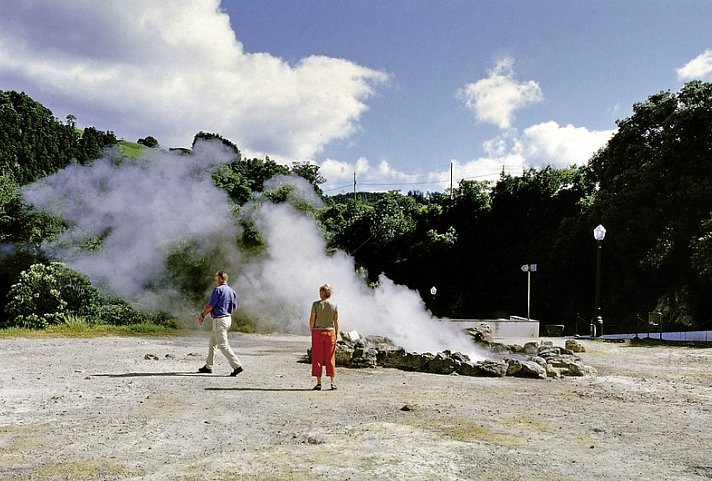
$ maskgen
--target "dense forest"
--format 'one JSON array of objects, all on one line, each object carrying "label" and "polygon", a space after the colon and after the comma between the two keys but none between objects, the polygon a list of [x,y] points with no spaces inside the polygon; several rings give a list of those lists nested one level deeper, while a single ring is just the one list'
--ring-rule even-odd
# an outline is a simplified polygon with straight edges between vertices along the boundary
[{"label": "dense forest", "polygon": [[[709,328],[712,317],[712,125],[712,83],[689,82],[679,92],[659,92],[634,105],[631,117],[617,121],[617,134],[582,167],[529,169],[521,176],[502,175],[495,183],[464,180],[448,192],[394,192],[325,196],[319,187],[324,181],[317,166],[303,162],[285,166],[268,159],[243,158],[238,147],[218,134],[199,132],[195,138],[218,139],[233,150],[235,159],[212,174],[215,185],[226,191],[236,206],[244,204],[275,175],[297,175],[309,181],[325,205],[308,213],[317,219],[330,248],[351,254],[369,282],[376,282],[382,272],[399,284],[418,290],[433,314],[454,318],[488,318],[527,314],[527,275],[520,266],[535,263],[538,269],[531,273],[531,317],[547,323],[565,324],[567,334],[587,333],[589,320],[594,316],[597,250],[593,229],[601,223],[608,231],[601,244],[600,311],[605,321],[604,332],[637,332],[652,311],[661,311],[667,329]],[[64,221],[36,211],[23,203],[19,187],[75,163],[88,164],[106,149],[127,148],[110,132],[75,128],[73,115],[60,122],[50,111],[23,93],[0,91],[0,242],[4,243],[0,265],[0,325],[47,326],[71,312],[108,319],[156,317],[165,322],[166,314],[135,312],[121,299],[106,299],[81,275],[46,258],[38,246],[65,229]],[[33,289],[48,289],[46,305],[38,306],[29,300]],[[157,139],[148,136],[132,145],[136,148],[161,148]],[[259,244],[259,233],[246,226],[241,242]],[[54,286],[39,281],[48,277],[51,270]],[[90,305],[83,304],[74,298],[91,299]],[[81,294],[66,292],[79,286]],[[286,201],[273,196],[272,202]]]}]

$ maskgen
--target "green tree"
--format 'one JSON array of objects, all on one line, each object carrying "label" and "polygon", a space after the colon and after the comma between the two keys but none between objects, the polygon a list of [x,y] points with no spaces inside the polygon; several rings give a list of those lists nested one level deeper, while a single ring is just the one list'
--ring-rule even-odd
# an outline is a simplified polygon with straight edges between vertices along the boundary
[{"label": "green tree", "polygon": [[158,148],[159,146],[159,142],[155,138],[151,136],[147,136],[147,137],[136,140],[138,144],[143,145],[149,148]]},{"label": "green tree", "polygon": [[221,166],[214,172],[213,177],[214,184],[219,188],[225,190],[233,201],[239,205],[243,204],[252,198],[253,192],[262,192],[266,181],[277,175],[289,175],[289,169],[285,166],[278,164],[267,157],[265,160],[256,158],[248,159],[237,159],[227,164]]},{"label": "green tree", "polygon": [[10,176],[0,175],[0,243],[29,243],[38,245],[45,240],[51,240],[64,229],[63,221],[59,218],[38,211],[32,207],[24,204],[18,185]]},{"label": "green tree", "polygon": [[290,171],[293,174],[303,178],[309,182],[313,186],[315,191],[319,196],[323,195],[320,185],[327,181],[320,173],[318,165],[313,164],[306,162],[293,162]]},{"label": "green tree", "polygon": [[[647,101],[633,105],[633,116],[618,122],[619,130],[606,146],[590,162],[590,174],[600,187],[595,199],[593,215],[610,231],[606,239],[608,263],[614,267],[608,280],[611,284],[612,294],[607,300],[609,312],[614,312],[618,318],[631,319],[638,312],[648,312],[664,300],[676,299],[685,304],[677,310],[690,313],[687,318],[706,319],[712,316],[712,299],[702,293],[710,289],[709,280],[699,275],[701,265],[699,257],[703,244],[697,240],[712,208],[712,84],[695,81],[687,84],[677,93],[663,92],[650,96]],[[688,292],[684,297],[675,293]]]},{"label": "green tree", "polygon": [[52,173],[66,166],[75,156],[76,135],[73,127],[61,123],[54,118],[51,111],[25,94],[12,91],[0,91],[0,174],[10,177],[22,185]]}]

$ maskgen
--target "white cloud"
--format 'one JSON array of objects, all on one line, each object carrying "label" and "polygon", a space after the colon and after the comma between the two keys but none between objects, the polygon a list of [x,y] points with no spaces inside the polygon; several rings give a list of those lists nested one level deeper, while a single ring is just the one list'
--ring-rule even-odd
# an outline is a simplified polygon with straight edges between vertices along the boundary
[{"label": "white cloud", "polygon": [[513,79],[514,72],[513,68],[514,60],[510,58],[504,58],[499,61],[494,69],[490,71],[488,77],[466,85],[458,91],[458,95],[464,102],[467,108],[471,110],[478,122],[491,123],[503,129],[511,127],[515,111],[526,106],[543,100],[543,95],[538,83],[533,81],[519,82]]},{"label": "white cloud", "polygon": [[690,61],[682,67],[676,70],[679,81],[698,80],[702,80],[708,78],[712,75],[712,49],[708,49]]},{"label": "white cloud", "polygon": [[410,174],[395,169],[385,160],[380,161],[376,166],[372,166],[368,158],[361,157],[354,162],[350,162],[331,159],[327,159],[319,165],[321,175],[328,181],[322,188],[328,194],[353,191],[354,173],[356,177],[356,187],[358,191],[367,191],[371,192],[395,190],[441,190],[431,187],[427,189],[423,186],[433,182],[428,178],[430,174]]},{"label": "white cloud", "polygon": [[539,167],[549,165],[556,167],[567,167],[574,164],[583,166],[599,148],[603,147],[613,134],[615,130],[597,131],[591,131],[583,127],[576,127],[570,124],[562,126],[552,120],[526,128],[521,139],[523,153],[529,165]]},{"label": "white cloud", "polygon": [[29,2],[0,1],[13,14],[0,16],[0,82],[4,89],[22,90],[51,109],[57,116],[76,115],[79,125],[94,125],[101,130],[112,130],[121,138],[133,141],[151,134],[165,147],[186,147],[198,131],[219,133],[234,142],[246,152],[265,152],[271,156],[298,159],[310,158],[333,140],[347,138],[357,130],[360,117],[367,109],[365,101],[376,93],[375,89],[388,80],[388,75],[345,60],[312,55],[293,65],[269,54],[245,52],[218,0],[174,0],[159,2],[145,2],[138,0],[108,0],[104,2],[36,0]]}]

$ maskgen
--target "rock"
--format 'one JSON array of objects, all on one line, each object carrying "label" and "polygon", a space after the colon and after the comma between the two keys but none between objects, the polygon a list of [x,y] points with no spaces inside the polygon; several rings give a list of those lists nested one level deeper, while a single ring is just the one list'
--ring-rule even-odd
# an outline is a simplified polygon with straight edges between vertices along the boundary
[{"label": "rock", "polygon": [[456,372],[461,375],[468,376],[477,376],[481,373],[479,367],[475,362],[469,361],[464,361],[456,365]]},{"label": "rock", "polygon": [[447,353],[440,352],[442,353],[438,353],[429,360],[426,365],[426,372],[437,374],[442,374],[446,375],[452,373],[456,371],[455,360]]},{"label": "rock", "polygon": [[343,332],[343,331],[339,334],[341,334],[342,341],[343,340],[347,342],[354,342],[361,338],[360,334],[356,331]]},{"label": "rock", "polygon": [[472,337],[475,342],[491,342],[492,338],[490,325],[486,323],[482,323],[478,325],[480,326],[467,328],[466,332]]},{"label": "rock", "polygon": [[492,377],[503,377],[506,375],[508,368],[508,363],[504,361],[486,360],[479,362],[476,364],[479,370],[479,375],[483,376]]},{"label": "rock", "polygon": [[565,347],[565,348],[570,351],[574,353],[579,353],[586,352],[585,347],[577,341],[572,339],[566,340]]},{"label": "rock", "polygon": [[516,375],[517,377],[532,378],[536,378],[543,379],[547,378],[547,370],[542,366],[535,362],[531,361],[525,361],[521,363],[522,367]]}]

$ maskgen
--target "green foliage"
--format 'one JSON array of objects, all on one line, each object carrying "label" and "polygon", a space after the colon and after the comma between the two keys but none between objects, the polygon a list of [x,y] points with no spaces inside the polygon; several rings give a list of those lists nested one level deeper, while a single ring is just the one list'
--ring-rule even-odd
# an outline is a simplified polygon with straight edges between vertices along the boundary
[{"label": "green foliage", "polygon": [[153,313],[139,310],[123,300],[103,298],[87,277],[58,262],[51,262],[47,264],[34,264],[20,274],[18,282],[12,286],[8,295],[9,301],[5,308],[7,319],[0,327],[17,327],[38,329],[57,324],[78,325],[82,324],[93,325],[101,324],[124,325],[152,323],[175,328],[175,321],[165,312]]},{"label": "green foliage", "polygon": [[93,127],[88,127],[83,130],[82,136],[79,138],[76,153],[76,158],[81,165],[87,164],[93,160],[100,157],[106,148],[117,145],[117,140],[114,133],[110,131],[105,132],[97,130]]},{"label": "green foliage", "polygon": [[0,174],[10,177],[22,185],[57,171],[70,163],[75,156],[75,147],[77,140],[73,126],[63,125],[53,117],[52,112],[23,93],[0,91]]},{"label": "green foliage", "polygon": [[61,218],[44,213],[24,204],[20,193],[19,186],[11,177],[0,175],[0,243],[27,243],[39,245],[43,241],[53,239],[64,230],[64,224]]},{"label": "green foliage", "polygon": [[74,126],[76,118],[72,115],[68,116],[66,125],[55,118],[51,111],[25,94],[12,91],[0,91],[0,175],[6,176],[23,185],[56,172],[75,161],[84,164],[100,156],[103,148],[116,144],[114,133],[97,131],[94,127],[85,128],[79,136]]},{"label": "green foliage", "polygon": [[315,191],[319,196],[323,195],[320,185],[327,181],[320,173],[318,165],[305,162],[293,162],[289,172],[305,179],[314,187]]},{"label": "green foliage", "polygon": [[48,264],[34,264],[27,270],[22,272],[17,283],[12,286],[8,295],[9,301],[5,308],[8,320],[8,325],[33,328],[42,328],[46,326],[63,322],[65,314],[88,315],[95,309],[99,303],[100,298],[98,290],[93,286],[87,277],[69,268],[62,263],[53,262]]},{"label": "green foliage", "polygon": [[712,280],[712,212],[709,217],[701,222],[701,226],[698,235],[691,240],[691,250],[692,252],[691,259],[693,267],[701,277]]},{"label": "green foliage", "polygon": [[238,240],[237,245],[244,251],[254,256],[263,252],[266,247],[266,240],[262,234],[252,221],[248,219],[240,219],[240,225],[242,229],[242,233]]},{"label": "green foliage", "polygon": [[110,299],[99,305],[91,312],[96,319],[96,323],[108,324],[117,326],[138,325],[152,324],[175,328],[176,326],[174,319],[168,314],[164,312],[153,313],[138,309],[121,299]]},{"label": "green foliage", "polygon": [[262,192],[266,181],[277,175],[286,175],[290,172],[287,167],[281,165],[266,157],[265,161],[257,158],[249,159],[243,159],[239,158],[232,162],[221,166],[213,173],[213,180],[216,186],[226,191],[232,200],[240,206],[252,198],[253,192]]},{"label": "green foliage", "polygon": [[201,131],[194,136],[193,142],[190,148],[194,148],[197,141],[200,140],[217,140],[230,149],[234,153],[236,162],[237,161],[241,160],[241,153],[238,147],[234,143],[218,134],[214,133],[209,133]]},{"label": "green foliage", "polygon": [[147,136],[147,137],[139,139],[138,138],[137,144],[139,144],[145,146],[149,148],[158,148],[159,144],[158,140],[151,136]]},{"label": "green foliage", "polygon": [[183,296],[195,303],[199,303],[204,299],[206,284],[210,279],[206,279],[206,273],[213,273],[218,267],[214,265],[214,258],[221,258],[213,251],[204,249],[195,241],[179,243],[172,249],[165,262],[167,276]]},{"label": "green foliage", "polygon": [[692,292],[702,292],[709,287],[710,278],[704,274],[708,266],[704,256],[708,249],[705,239],[710,227],[705,223],[712,209],[712,84],[695,81],[687,84],[677,93],[661,92],[633,106],[633,116],[618,122],[619,130],[605,147],[589,162],[590,175],[600,186],[593,206],[594,222],[602,222],[612,234],[606,241],[610,261],[616,268],[608,277],[609,285],[617,295],[626,300],[626,305],[616,302],[607,307],[622,317],[630,317],[634,311],[645,312],[662,297],[691,303],[685,308],[690,315],[698,318],[712,315],[712,300],[707,296],[679,296],[679,292],[687,288]]},{"label": "green foliage", "polygon": [[232,316],[232,323],[230,329],[230,331],[246,333],[253,333],[257,332],[256,327],[255,321],[249,316],[244,313],[244,311],[238,309]]}]

